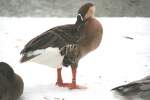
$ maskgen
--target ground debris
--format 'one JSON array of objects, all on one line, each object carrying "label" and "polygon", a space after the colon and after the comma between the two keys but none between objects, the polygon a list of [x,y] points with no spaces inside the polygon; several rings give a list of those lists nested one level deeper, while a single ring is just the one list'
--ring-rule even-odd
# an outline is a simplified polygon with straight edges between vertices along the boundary
[{"label": "ground debris", "polygon": [[54,100],[64,100],[64,98],[54,97]]},{"label": "ground debris", "polygon": [[124,36],[124,38],[128,39],[133,40],[134,38],[128,36]]}]

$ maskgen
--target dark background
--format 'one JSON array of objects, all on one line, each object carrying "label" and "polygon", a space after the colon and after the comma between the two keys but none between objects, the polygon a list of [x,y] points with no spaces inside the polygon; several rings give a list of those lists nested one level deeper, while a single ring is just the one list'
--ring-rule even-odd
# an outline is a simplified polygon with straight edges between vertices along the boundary
[{"label": "dark background", "polygon": [[150,0],[0,0],[0,16],[5,16],[10,17],[14,16],[21,17],[25,16],[25,17],[29,16],[36,17],[75,17],[78,9],[80,6],[86,2],[93,2],[96,6],[96,16],[99,17],[121,17],[125,16],[130,17],[137,17],[135,16],[144,17],[149,17],[150,15]]}]

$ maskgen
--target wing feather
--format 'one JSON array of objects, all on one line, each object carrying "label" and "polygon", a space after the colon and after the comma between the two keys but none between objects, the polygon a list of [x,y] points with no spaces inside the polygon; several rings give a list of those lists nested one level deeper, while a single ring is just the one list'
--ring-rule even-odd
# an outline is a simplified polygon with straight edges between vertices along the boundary
[{"label": "wing feather", "polygon": [[21,57],[21,62],[24,62],[29,60],[35,57],[36,57],[36,55],[28,57],[27,54],[29,52],[30,52],[40,49],[44,49],[50,47],[58,47],[60,49],[66,45],[69,44],[74,44],[78,41],[80,36],[79,34],[80,33],[76,31],[75,28],[74,24],[69,24],[67,25],[66,25],[55,27],[41,34],[34,38],[26,44],[24,48],[21,52],[22,55],[23,53],[22,59]]},{"label": "wing feather", "polygon": [[76,32],[73,30],[74,26],[73,24],[69,24],[71,25],[66,25],[55,27],[45,32],[34,38],[26,44],[24,48],[21,52],[21,54],[24,54],[30,51],[33,51],[39,49],[43,49],[49,47],[57,47],[61,48],[62,47],[66,44],[71,43],[73,43],[77,41],[79,36],[78,32]]}]

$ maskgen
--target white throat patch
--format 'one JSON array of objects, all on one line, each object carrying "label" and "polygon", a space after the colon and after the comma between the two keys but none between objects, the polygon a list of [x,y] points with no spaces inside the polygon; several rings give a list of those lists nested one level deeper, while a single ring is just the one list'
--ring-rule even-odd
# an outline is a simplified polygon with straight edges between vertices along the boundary
[{"label": "white throat patch", "polygon": [[82,21],[84,20],[81,14],[78,14],[78,17],[79,15]]}]

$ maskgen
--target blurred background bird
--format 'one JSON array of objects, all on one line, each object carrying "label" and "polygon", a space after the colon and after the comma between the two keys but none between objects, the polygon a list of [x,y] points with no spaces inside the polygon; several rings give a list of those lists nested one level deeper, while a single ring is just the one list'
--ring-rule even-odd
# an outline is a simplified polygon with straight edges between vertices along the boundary
[{"label": "blurred background bird", "polygon": [[140,99],[141,100],[150,100],[150,76],[148,76],[144,78],[143,79],[131,82],[127,84],[116,87],[112,89],[112,90],[116,92],[120,95],[123,96],[128,100],[133,100],[131,99],[136,100],[138,97],[138,100]]},{"label": "blurred background bird", "polygon": [[22,95],[23,91],[24,85],[23,81],[21,77],[15,73],[11,67],[11,66],[4,62],[0,62],[0,100],[16,100]]}]

